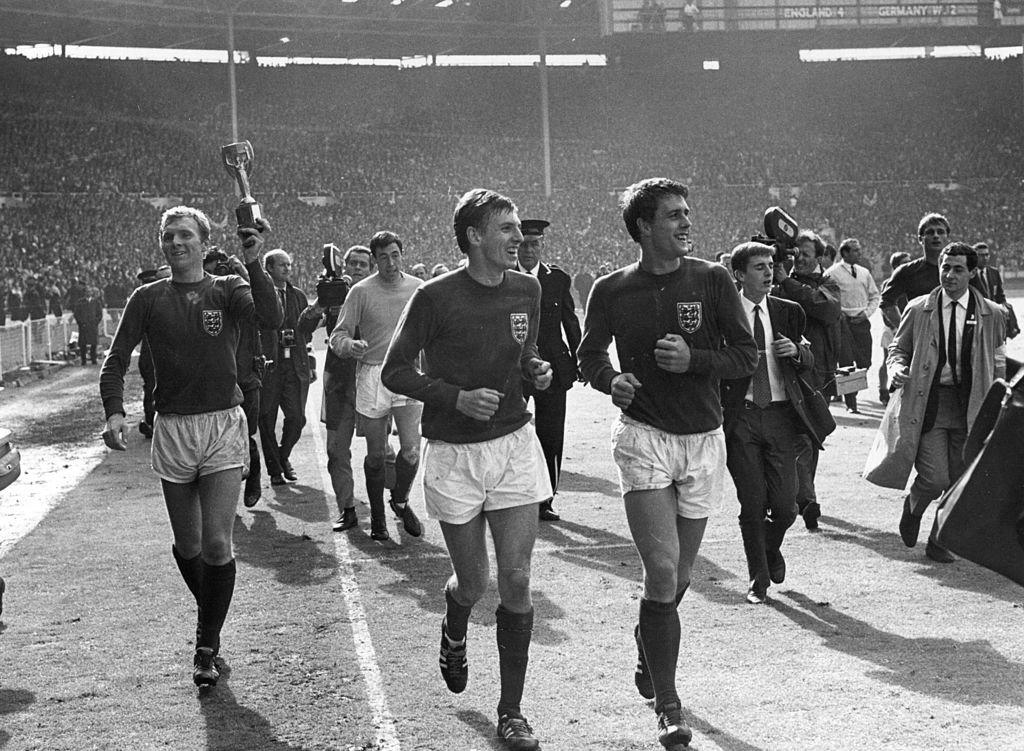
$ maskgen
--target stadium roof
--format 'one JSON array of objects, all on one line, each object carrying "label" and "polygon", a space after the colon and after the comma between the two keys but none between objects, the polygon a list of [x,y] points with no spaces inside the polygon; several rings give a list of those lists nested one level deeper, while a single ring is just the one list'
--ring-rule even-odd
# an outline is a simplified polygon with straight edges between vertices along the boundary
[{"label": "stadium roof", "polygon": [[399,56],[417,54],[520,54],[537,52],[539,26],[545,25],[550,53],[593,52],[598,35],[597,0],[485,0],[0,0],[0,47],[37,44],[82,44],[107,46],[206,49],[226,49],[228,17],[233,19],[236,49],[268,55],[311,56]]},{"label": "stadium roof", "polygon": [[849,27],[817,27],[783,32],[775,31],[709,31],[691,36],[681,45],[677,34],[622,33],[601,38],[601,0],[0,0],[0,49],[28,45],[80,45],[174,49],[225,50],[228,45],[228,18],[232,19],[236,49],[261,57],[396,58],[431,55],[526,55],[539,53],[539,31],[543,26],[549,54],[612,54],[651,60],[683,55],[699,60],[737,52],[756,60],[784,49],[823,48],[930,46],[940,45],[1019,46],[1022,26],[995,27],[978,24],[945,27],[908,25]]}]

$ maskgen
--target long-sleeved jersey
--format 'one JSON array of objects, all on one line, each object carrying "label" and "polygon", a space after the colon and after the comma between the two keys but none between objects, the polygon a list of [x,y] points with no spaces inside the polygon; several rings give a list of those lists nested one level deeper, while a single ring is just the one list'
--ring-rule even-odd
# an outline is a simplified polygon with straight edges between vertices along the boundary
[{"label": "long-sleeved jersey", "polygon": [[236,353],[240,325],[254,325],[259,318],[261,325],[279,326],[282,319],[281,307],[271,282],[258,261],[247,265],[252,286],[239,276],[216,277],[208,274],[198,283],[181,283],[166,279],[137,288],[128,300],[101,372],[100,390],[106,416],[124,412],[123,399],[124,375],[129,365],[132,351],[145,334],[149,341],[156,378],[154,400],[157,413],[193,414],[226,409],[242,403],[242,394],[237,384]]},{"label": "long-sleeved jersey", "polygon": [[[531,363],[539,358],[536,344],[540,314],[540,285],[533,276],[506,272],[502,283],[493,288],[476,282],[466,269],[432,279],[416,290],[405,309],[384,360],[382,382],[389,389],[423,402],[422,436],[451,443],[476,443],[513,433],[531,419],[522,394],[522,379],[531,377]],[[491,387],[503,394],[497,412],[486,422],[468,417],[455,409],[459,392]],[[416,368],[416,357],[423,351],[422,369]]]},{"label": "long-sleeved jersey", "polygon": [[[724,267],[698,259],[684,258],[678,270],[662,275],[651,274],[636,263],[595,281],[587,307],[583,337],[579,350],[580,367],[586,380],[599,390],[610,394],[612,379],[622,372],[630,372],[642,383],[625,413],[632,418],[674,435],[706,432],[721,426],[723,417],[719,394],[719,380],[740,378],[753,373],[757,362],[757,349],[735,286]],[[686,373],[675,373],[660,368],[655,361],[656,342],[670,332],[682,336],[691,349],[691,363]],[[621,371],[612,366],[607,347],[614,340]]]}]

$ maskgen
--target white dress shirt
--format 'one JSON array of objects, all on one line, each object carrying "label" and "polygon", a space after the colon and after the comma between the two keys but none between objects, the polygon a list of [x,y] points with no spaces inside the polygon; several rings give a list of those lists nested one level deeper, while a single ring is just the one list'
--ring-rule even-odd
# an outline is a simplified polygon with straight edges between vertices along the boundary
[{"label": "white dress shirt", "polygon": [[[957,374],[958,379],[962,372],[960,357],[963,350],[963,339],[967,316],[967,307],[969,300],[969,290],[964,292],[955,302],[943,289],[938,297],[941,304],[940,311],[942,322],[942,330],[944,338],[940,345],[943,352],[948,351],[950,305],[951,301],[956,303],[956,332]],[[947,358],[940,373],[940,385],[954,385],[953,373]],[[971,321],[971,327],[975,326],[977,322]],[[968,334],[973,335],[973,329]]]},{"label": "white dress shirt", "polygon": [[[788,399],[784,388],[781,368],[771,346],[775,338],[774,331],[768,310],[766,297],[756,305],[760,308],[759,315],[765,335],[766,352],[759,351],[759,357],[766,357],[772,402],[784,401]],[[754,331],[754,304],[746,296],[741,294],[742,305],[746,313],[750,330]],[[752,379],[751,384],[748,388],[746,398],[752,401]]]}]

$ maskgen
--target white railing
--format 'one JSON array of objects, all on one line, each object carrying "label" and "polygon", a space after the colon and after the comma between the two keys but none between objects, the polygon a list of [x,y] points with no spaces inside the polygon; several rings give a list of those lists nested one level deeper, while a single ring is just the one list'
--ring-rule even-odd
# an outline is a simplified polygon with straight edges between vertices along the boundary
[{"label": "white railing", "polygon": [[[0,328],[0,380],[7,375],[40,362],[68,360],[69,344],[78,338],[78,328],[72,313],[68,312],[59,317],[48,315],[42,319],[9,322]],[[104,310],[99,332],[101,340],[112,338],[122,312],[120,308],[109,308]]]}]

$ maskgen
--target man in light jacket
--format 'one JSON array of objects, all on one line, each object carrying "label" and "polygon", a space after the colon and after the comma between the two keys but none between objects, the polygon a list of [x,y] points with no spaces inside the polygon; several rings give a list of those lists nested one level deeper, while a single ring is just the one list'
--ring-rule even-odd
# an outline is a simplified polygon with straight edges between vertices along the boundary
[{"label": "man in light jacket", "polygon": [[[963,449],[970,429],[994,380],[1005,376],[1005,317],[1000,309],[968,285],[977,263],[977,254],[971,246],[957,242],[944,246],[939,258],[940,288],[911,301],[904,311],[887,360],[892,386],[901,390],[898,398],[891,398],[865,467],[864,478],[879,486],[904,489],[912,466],[918,473],[906,498],[899,526],[902,540],[909,547],[916,545],[922,516],[929,503],[939,497],[964,472]],[[926,548],[926,555],[937,562],[952,562],[954,556],[936,543],[934,526]]]}]

